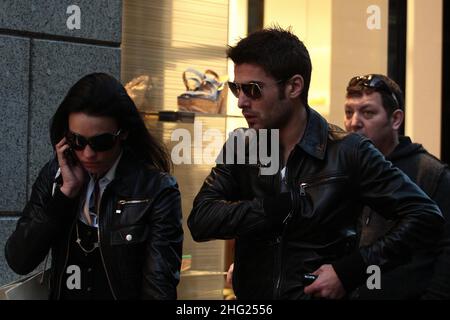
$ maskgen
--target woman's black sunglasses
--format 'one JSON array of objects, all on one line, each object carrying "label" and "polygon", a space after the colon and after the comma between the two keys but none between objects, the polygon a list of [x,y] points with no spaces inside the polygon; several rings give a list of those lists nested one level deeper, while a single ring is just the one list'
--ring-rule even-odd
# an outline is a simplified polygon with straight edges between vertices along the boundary
[{"label": "woman's black sunglasses", "polygon": [[[264,85],[261,83],[254,82],[244,83],[228,82],[228,85],[231,91],[236,98],[239,98],[240,91],[242,90],[243,93],[248,97],[252,99],[259,99],[262,95],[262,89]],[[283,80],[280,80],[275,82],[278,84],[284,82]]]},{"label": "woman's black sunglasses", "polygon": [[78,134],[74,133],[70,131],[67,132],[66,137],[68,141],[69,146],[75,150],[83,150],[88,144],[92,149],[94,151],[99,152],[103,151],[107,151],[113,148],[116,142],[117,138],[120,135],[121,131],[120,129],[118,132],[114,134],[110,133],[106,133],[102,134],[89,138],[87,138]]},{"label": "woman's black sunglasses", "polygon": [[396,108],[400,108],[400,106],[397,98],[395,94],[384,80],[384,79],[376,75],[370,74],[369,75],[353,77],[350,81],[348,86],[351,87],[358,85],[361,85],[365,87],[374,89],[377,91],[384,91],[391,95],[396,105],[395,106]]}]

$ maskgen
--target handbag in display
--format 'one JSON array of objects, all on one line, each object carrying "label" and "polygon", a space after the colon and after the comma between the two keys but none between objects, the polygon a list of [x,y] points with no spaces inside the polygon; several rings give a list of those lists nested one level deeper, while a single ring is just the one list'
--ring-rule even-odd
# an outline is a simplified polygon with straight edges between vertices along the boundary
[{"label": "handbag in display", "polygon": [[138,110],[143,110],[151,106],[151,91],[153,87],[152,80],[150,76],[144,74],[134,78],[124,86],[128,94],[135,104]]}]

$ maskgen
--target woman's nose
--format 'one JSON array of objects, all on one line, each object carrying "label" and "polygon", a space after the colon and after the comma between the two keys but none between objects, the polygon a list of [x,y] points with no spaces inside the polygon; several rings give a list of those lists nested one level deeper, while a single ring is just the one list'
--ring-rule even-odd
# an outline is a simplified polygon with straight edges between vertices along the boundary
[{"label": "woman's nose", "polygon": [[91,147],[89,144],[87,145],[86,146],[83,151],[83,156],[86,158],[91,158],[95,157],[96,153]]}]

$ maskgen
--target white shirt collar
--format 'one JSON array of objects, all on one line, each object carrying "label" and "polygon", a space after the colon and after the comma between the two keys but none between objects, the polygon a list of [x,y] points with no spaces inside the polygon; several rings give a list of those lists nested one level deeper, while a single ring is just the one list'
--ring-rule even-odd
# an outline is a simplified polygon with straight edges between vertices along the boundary
[{"label": "white shirt collar", "polygon": [[[80,208],[79,219],[89,226],[86,216],[89,215],[92,221],[92,226],[98,228],[98,216],[90,213],[88,199],[90,199],[91,195],[94,191],[94,187],[95,183],[93,176],[89,174],[90,178],[86,191],[85,197],[83,201],[83,204]],[[115,177],[117,167],[123,154],[123,150],[119,155],[113,165],[103,177],[99,179],[100,196],[100,200],[106,187]]]}]

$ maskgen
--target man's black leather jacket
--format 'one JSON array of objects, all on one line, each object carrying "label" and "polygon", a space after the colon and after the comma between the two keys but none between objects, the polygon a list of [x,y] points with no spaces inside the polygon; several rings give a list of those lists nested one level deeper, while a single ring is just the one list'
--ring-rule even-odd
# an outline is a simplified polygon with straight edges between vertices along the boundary
[{"label": "man's black leather jacket", "polygon": [[[106,187],[101,200],[99,219],[99,232],[101,256],[111,290],[115,299],[176,299],[176,287],[179,281],[183,235],[180,194],[175,179],[169,175],[148,167],[138,161],[129,151],[125,150],[116,170],[115,179]],[[77,217],[79,199],[69,200],[57,187],[52,197],[52,189],[58,167],[58,162],[54,158],[42,169],[33,187],[31,197],[25,208],[14,232],[8,240],[5,249],[5,256],[10,267],[19,274],[27,274],[37,267],[45,258],[50,248],[52,248],[51,299],[59,299],[62,284],[61,280],[66,268],[70,235]]]},{"label": "man's black leather jacket", "polygon": [[[236,239],[233,286],[238,299],[290,299],[309,298],[303,293],[302,274],[314,271],[324,264],[332,264],[347,293],[368,278],[366,271],[368,265],[377,265],[384,271],[409,260],[412,251],[432,245],[440,235],[444,221],[438,207],[406,176],[399,170],[392,167],[368,140],[356,134],[348,134],[328,122],[308,106],[308,121],[304,135],[291,154],[287,163],[287,183],[290,190],[292,206],[282,229],[273,228],[273,216],[279,215],[285,205],[281,203],[272,210],[265,209],[265,200],[280,193],[280,174],[269,176],[259,175],[259,165],[235,165],[217,164],[212,170],[194,201],[194,206],[187,222],[195,241],[204,241],[215,239]],[[359,248],[356,233],[357,220],[364,203],[387,217],[398,221],[395,227],[371,246]]]}]

